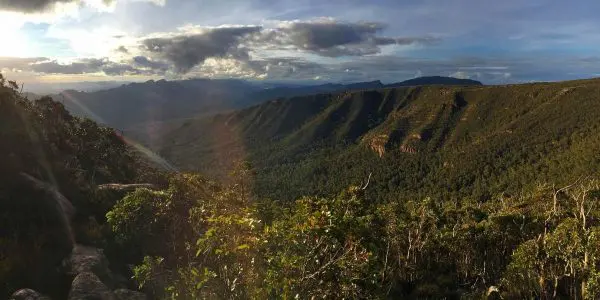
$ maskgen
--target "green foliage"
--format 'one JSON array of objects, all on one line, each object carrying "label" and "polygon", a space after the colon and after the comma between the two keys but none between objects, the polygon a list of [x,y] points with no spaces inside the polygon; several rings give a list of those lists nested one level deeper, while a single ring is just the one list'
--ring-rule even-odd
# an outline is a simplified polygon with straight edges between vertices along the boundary
[{"label": "green foliage", "polygon": [[153,295],[162,294],[162,291],[155,289],[161,287],[156,285],[159,283],[166,284],[162,277],[164,273],[163,263],[164,259],[161,257],[155,257],[145,256],[142,263],[138,265],[133,268],[133,275],[136,279],[139,285],[139,289],[145,288],[150,290]]},{"label": "green foliage", "polygon": [[[179,223],[180,231],[190,233],[173,240],[184,244],[176,256],[171,248],[146,248],[145,254],[167,259],[146,258],[135,270],[137,281],[160,298],[191,299],[339,298],[480,298],[491,292],[510,298],[526,298],[547,296],[595,298],[598,293],[598,227],[596,223],[596,183],[585,181],[558,191],[543,185],[529,193],[517,196],[500,196],[497,202],[479,203],[466,200],[452,203],[433,198],[376,203],[368,195],[368,185],[364,188],[352,187],[333,197],[303,197],[288,205],[273,205],[273,201],[249,200],[239,192],[242,178],[233,179],[230,185],[218,187],[214,182],[190,180],[197,177],[193,175],[178,175],[177,184],[164,191],[154,192],[139,190],[125,197],[113,211],[130,210],[121,218],[153,220],[143,212],[138,219],[132,215],[142,204],[127,206],[136,197],[145,197],[140,203],[154,203],[151,211],[158,220],[166,217],[160,207],[165,200],[154,196],[186,190],[185,197],[196,200],[190,205],[186,221]],[[169,227],[145,227],[139,224],[140,233],[148,231],[143,243],[158,235],[163,241],[172,241],[168,238]],[[117,234],[137,234],[126,230],[127,226],[113,226]],[[170,216],[175,219],[185,217],[169,211]],[[249,173],[237,170],[237,175]]]},{"label": "green foliage", "polygon": [[595,207],[598,200],[596,193],[599,187],[597,183],[592,181],[581,185],[564,195],[554,193],[553,206],[546,210],[548,216],[545,220],[545,229],[534,238],[522,243],[515,251],[512,256],[512,261],[508,268],[504,278],[513,291],[517,291],[522,295],[545,297],[560,295],[564,297],[578,295],[585,299],[594,299],[598,293],[596,273],[600,264],[598,257],[599,241],[597,237],[600,228],[596,217],[597,211]]},{"label": "green foliage", "polygon": [[191,237],[197,228],[192,227],[195,217],[192,209],[202,200],[210,197],[217,191],[213,183],[198,175],[179,174],[170,177],[168,189],[161,191],[155,191],[147,189],[139,189],[128,194],[116,203],[112,209],[106,214],[106,219],[116,236],[122,256],[134,261],[148,255],[164,257],[166,264],[177,263],[180,257],[184,256],[189,246],[185,243],[190,241]]},{"label": "green foliage", "polygon": [[373,269],[373,252],[370,234],[375,227],[373,223],[374,216],[368,212],[368,208],[361,199],[359,191],[353,189],[332,199],[315,198],[311,197],[299,199],[294,206],[270,226],[265,228],[264,238],[266,249],[262,251],[267,261],[267,275],[265,281],[269,294],[289,299],[296,298],[309,299],[313,297],[334,298],[370,298],[378,293],[372,288],[377,274],[371,273]]},{"label": "green foliage", "polygon": [[170,218],[169,211],[169,204],[166,193],[162,192],[157,192],[146,189],[139,189],[134,192],[126,196],[115,205],[110,212],[107,213],[107,221],[112,227],[113,231],[118,232],[117,237],[123,241],[131,241],[140,242],[150,240],[153,228],[165,226],[164,222]]}]

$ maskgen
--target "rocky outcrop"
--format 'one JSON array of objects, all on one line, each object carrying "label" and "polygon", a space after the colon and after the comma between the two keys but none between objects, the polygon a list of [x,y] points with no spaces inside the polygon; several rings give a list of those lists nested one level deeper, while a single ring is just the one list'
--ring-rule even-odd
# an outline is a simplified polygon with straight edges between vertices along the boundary
[{"label": "rocky outcrop", "polygon": [[147,300],[146,296],[142,293],[121,288],[113,291],[111,290],[118,286],[123,287],[125,283],[119,282],[118,277],[112,273],[109,267],[109,262],[102,249],[79,245],[75,245],[71,254],[63,263],[67,273],[75,278],[73,281],[69,295],[69,300],[86,299],[113,300]]},{"label": "rocky outcrop", "polygon": [[377,153],[379,157],[383,157],[384,153],[385,154],[386,150],[385,146],[388,141],[389,137],[387,134],[381,134],[372,138],[369,143],[369,147],[376,153]]},{"label": "rocky outcrop", "polygon": [[126,289],[119,289],[114,291],[114,293],[116,296],[117,300],[147,300],[147,298],[145,294],[138,292]]},{"label": "rocky outcrop", "polygon": [[418,152],[417,149],[408,145],[401,145],[400,148],[401,151],[405,153],[416,154]]},{"label": "rocky outcrop", "polygon": [[72,284],[71,289],[69,293],[68,300],[117,300],[116,296],[94,273],[88,272],[83,272],[76,276]]},{"label": "rocky outcrop", "polygon": [[31,289],[22,289],[17,291],[12,295],[10,300],[50,300],[50,298],[39,293]]},{"label": "rocky outcrop", "polygon": [[[56,278],[60,277],[66,285],[73,278],[69,292],[69,299],[97,299],[101,300],[146,299],[144,295],[137,292],[121,289],[113,292],[113,289],[127,286],[127,279],[112,273],[109,267],[109,262],[102,249],[76,244],[71,226],[71,220],[75,213],[75,209],[69,200],[53,185],[42,181],[26,173],[19,173],[20,177],[27,187],[40,192],[42,196],[38,203],[48,215],[55,219],[58,224],[49,227],[58,227],[49,240],[59,246],[54,246],[49,253],[53,253],[51,257],[40,259],[40,263],[48,263],[49,259],[56,260],[55,264],[48,264],[52,267],[39,270],[31,270],[35,274],[39,274],[40,278],[49,285],[56,285]],[[11,300],[50,300],[50,298],[30,289],[20,289],[11,296]],[[126,190],[132,188],[144,187],[152,188],[144,184],[140,185],[127,185],[113,184],[107,186],[106,189]],[[57,256],[57,247],[64,250]],[[50,272],[49,270],[56,270],[56,274]],[[37,284],[36,289],[44,285]]]},{"label": "rocky outcrop", "polygon": [[419,152],[417,148],[419,142],[423,140],[423,135],[420,133],[413,133],[406,139],[400,147],[400,151],[405,152],[403,153],[415,154]]},{"label": "rocky outcrop", "polygon": [[72,276],[76,276],[81,273],[88,272],[94,274],[104,282],[110,286],[114,286],[114,278],[109,268],[109,263],[102,249],[101,249],[79,245],[75,245],[71,254],[63,263],[68,274]]},{"label": "rocky outcrop", "polygon": [[47,213],[55,215],[61,222],[61,232],[63,232],[62,237],[68,243],[67,247],[71,247],[75,244],[73,232],[71,226],[71,220],[75,213],[75,209],[70,201],[54,186],[25,173],[19,173],[20,177],[26,181],[34,189],[44,192],[47,196],[48,201],[51,207],[53,207],[53,211]]},{"label": "rocky outcrop", "polygon": [[143,300],[147,300],[147,296],[142,293],[126,289],[119,289],[112,291],[102,282],[98,276],[91,272],[83,272],[76,276],[72,285],[68,300]]}]

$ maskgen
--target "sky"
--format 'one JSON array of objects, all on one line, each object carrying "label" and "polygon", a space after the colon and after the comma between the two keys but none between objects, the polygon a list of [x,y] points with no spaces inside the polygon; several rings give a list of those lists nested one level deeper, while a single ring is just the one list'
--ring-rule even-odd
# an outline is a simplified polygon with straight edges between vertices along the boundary
[{"label": "sky", "polygon": [[37,84],[138,81],[153,79],[230,78],[285,82],[350,82],[380,80],[387,83],[400,81],[420,76],[437,75],[479,80],[487,84],[500,84],[539,81],[552,81],[595,77],[600,75],[600,16],[600,1],[592,0],[563,1],[537,0],[436,0],[196,0],[0,0],[0,71],[5,77],[33,86]]}]

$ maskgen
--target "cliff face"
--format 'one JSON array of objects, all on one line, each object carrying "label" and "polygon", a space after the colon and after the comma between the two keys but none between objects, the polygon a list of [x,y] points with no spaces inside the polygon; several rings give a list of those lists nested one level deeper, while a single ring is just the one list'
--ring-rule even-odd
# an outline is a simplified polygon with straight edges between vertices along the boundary
[{"label": "cliff face", "polygon": [[389,140],[389,136],[385,134],[381,134],[376,136],[371,139],[369,145],[372,151],[373,151],[378,154],[379,157],[383,157],[386,151],[386,147],[385,146],[388,140]]}]

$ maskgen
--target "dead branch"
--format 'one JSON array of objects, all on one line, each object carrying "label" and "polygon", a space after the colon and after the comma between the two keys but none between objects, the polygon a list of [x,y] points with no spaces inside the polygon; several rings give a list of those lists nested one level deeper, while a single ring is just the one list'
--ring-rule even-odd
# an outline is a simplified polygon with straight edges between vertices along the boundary
[{"label": "dead branch", "polygon": [[153,190],[158,188],[155,185],[147,183],[133,184],[124,184],[113,183],[109,184],[106,184],[98,185],[98,190],[104,190],[125,191],[133,191],[139,188],[153,189]]}]

